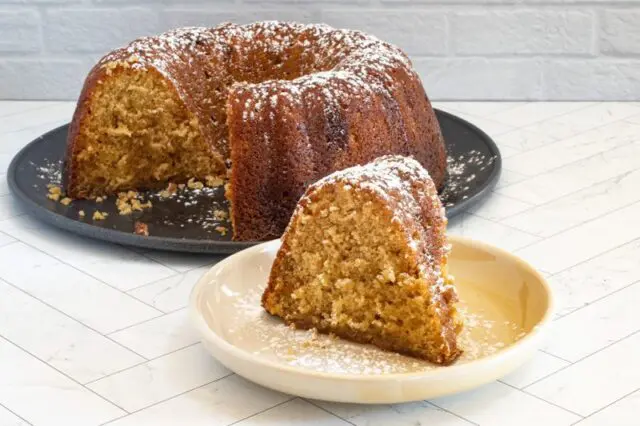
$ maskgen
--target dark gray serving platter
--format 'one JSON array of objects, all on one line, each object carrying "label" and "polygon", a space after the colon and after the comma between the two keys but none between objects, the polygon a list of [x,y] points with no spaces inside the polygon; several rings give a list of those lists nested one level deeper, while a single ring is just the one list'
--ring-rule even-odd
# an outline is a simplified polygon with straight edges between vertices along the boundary
[{"label": "dark gray serving platter", "polygon": [[[211,215],[214,209],[227,210],[222,188],[205,191],[182,191],[178,197],[162,200],[150,191],[144,195],[154,203],[151,209],[128,216],[119,215],[112,196],[101,203],[87,200],[75,201],[66,206],[47,198],[47,184],[59,184],[68,128],[65,124],[41,136],[24,147],[12,160],[7,174],[8,184],[14,195],[35,217],[50,224],[74,233],[119,244],[162,250],[201,253],[226,254],[237,252],[258,242],[232,242],[230,232],[223,236],[215,228],[220,225],[230,229],[230,224],[216,222]],[[501,168],[501,157],[496,144],[482,131],[470,123],[449,113],[436,110],[449,154],[449,175],[441,196],[449,218],[462,212],[488,195],[499,179]],[[133,230],[136,220],[148,224],[149,236],[135,235]],[[95,210],[109,213],[107,220],[93,221],[91,217]],[[79,210],[85,210],[85,218],[79,218]]]}]

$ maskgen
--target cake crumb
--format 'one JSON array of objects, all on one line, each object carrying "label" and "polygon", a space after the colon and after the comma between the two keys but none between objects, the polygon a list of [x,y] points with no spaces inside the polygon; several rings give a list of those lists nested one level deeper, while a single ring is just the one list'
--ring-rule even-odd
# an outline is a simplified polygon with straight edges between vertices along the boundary
[{"label": "cake crumb", "polygon": [[227,228],[223,226],[218,226],[214,228],[216,229],[214,230],[218,231],[221,235],[221,236],[225,236],[227,233]]},{"label": "cake crumb", "polygon": [[194,180],[196,179],[194,178],[190,178],[187,183],[187,186],[191,189],[202,189],[204,186],[202,182]]},{"label": "cake crumb", "polygon": [[143,209],[153,207],[150,201],[143,203],[138,199],[139,193],[135,191],[129,191],[127,192],[122,192],[118,193],[118,198],[116,201],[116,205],[119,211],[119,215],[129,215],[136,211],[143,211]]},{"label": "cake crumb", "polygon": [[137,221],[134,224],[134,233],[138,235],[147,236],[149,235],[148,226],[147,224]]},{"label": "cake crumb", "polygon": [[133,213],[133,211],[130,204],[125,201],[126,202],[122,202],[119,199],[116,203],[120,215],[129,215]]},{"label": "cake crumb", "polygon": [[95,211],[93,214],[93,220],[105,220],[108,215],[108,213],[106,212]]},{"label": "cake crumb", "polygon": [[49,189],[48,191],[47,198],[48,198],[54,201],[58,201],[62,195],[62,191],[60,187],[56,185],[50,185],[52,184],[48,185],[47,185]]},{"label": "cake crumb", "polygon": [[95,200],[96,202],[97,203],[101,203],[103,202],[105,197],[98,196],[98,198],[97,196]]},{"label": "cake crumb", "polygon": [[68,206],[72,201],[72,199],[68,197],[64,197],[61,201],[60,199],[60,203],[66,206]]},{"label": "cake crumb", "polygon": [[222,186],[224,182],[221,178],[208,175],[205,179],[206,181],[207,186],[212,187],[217,187]]},{"label": "cake crumb", "polygon": [[216,209],[215,211],[214,209],[214,218],[217,220],[223,220],[227,218],[228,216],[227,212],[226,212],[223,210]]},{"label": "cake crumb", "polygon": [[131,208],[135,211],[141,211],[143,210],[141,202],[137,199],[133,198],[135,199],[131,199],[130,204],[131,202]]},{"label": "cake crumb", "polygon": [[80,218],[84,218],[85,217],[85,213],[84,210],[80,210],[78,213],[78,214]]},{"label": "cake crumb", "polygon": [[158,193],[158,195],[162,198],[169,198],[177,192],[177,187],[178,187],[175,183],[171,182],[170,182],[166,188]]}]

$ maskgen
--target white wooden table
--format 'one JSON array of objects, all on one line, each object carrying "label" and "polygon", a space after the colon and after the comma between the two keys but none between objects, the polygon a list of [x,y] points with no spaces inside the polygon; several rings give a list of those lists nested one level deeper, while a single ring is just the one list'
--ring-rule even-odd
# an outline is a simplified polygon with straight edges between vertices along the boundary
[{"label": "white wooden table", "polygon": [[[229,372],[203,351],[184,311],[192,284],[217,259],[213,257],[139,251],[71,236],[33,220],[15,205],[2,174],[0,181],[0,425],[207,425],[256,424],[393,425],[397,424],[518,426],[529,425],[640,425],[640,103],[442,103],[436,105],[472,121],[496,139],[504,157],[504,174],[489,202],[451,221],[450,232],[477,238],[513,251],[546,273],[559,299],[559,313],[552,337],[531,363],[509,377],[468,393],[430,401],[392,406],[355,406],[308,401],[263,389]],[[74,104],[59,102],[0,102],[0,170],[5,171],[15,151],[38,135],[70,119]]]}]

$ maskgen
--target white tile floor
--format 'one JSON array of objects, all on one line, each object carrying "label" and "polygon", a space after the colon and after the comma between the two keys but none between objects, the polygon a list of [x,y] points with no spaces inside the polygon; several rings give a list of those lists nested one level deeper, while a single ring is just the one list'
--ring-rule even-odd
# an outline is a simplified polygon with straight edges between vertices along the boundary
[{"label": "white tile floor", "polygon": [[188,321],[185,308],[191,285],[220,257],[178,255],[125,248],[71,236],[30,219],[13,201],[2,174],[19,148],[45,131],[69,120],[74,104],[61,102],[0,102],[0,425],[208,425],[416,425],[586,425],[638,426],[640,405],[640,209],[640,103],[437,103],[438,107],[467,118],[488,132],[501,146],[505,169],[494,195],[482,205],[451,221],[450,232],[477,238],[516,252],[547,274],[559,298],[558,317],[548,342],[530,363],[499,381],[463,394],[440,399],[390,406],[359,406],[308,401],[264,389],[232,374],[205,353]]}]

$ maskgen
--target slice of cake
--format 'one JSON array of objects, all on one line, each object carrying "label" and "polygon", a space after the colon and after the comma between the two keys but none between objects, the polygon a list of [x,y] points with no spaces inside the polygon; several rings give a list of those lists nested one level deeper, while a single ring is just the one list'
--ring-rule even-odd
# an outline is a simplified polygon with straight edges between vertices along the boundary
[{"label": "slice of cake", "polygon": [[310,186],[300,201],[282,239],[282,244],[271,270],[268,286],[262,297],[262,305],[270,314],[280,317],[287,323],[303,329],[316,329],[322,333],[330,333],[355,342],[372,344],[384,349],[428,360],[440,364],[450,364],[461,354],[456,338],[462,327],[456,311],[457,294],[447,273],[448,246],[445,233],[447,221],[435,187],[426,170],[414,159],[398,156],[384,156],[370,163],[336,172]]}]

